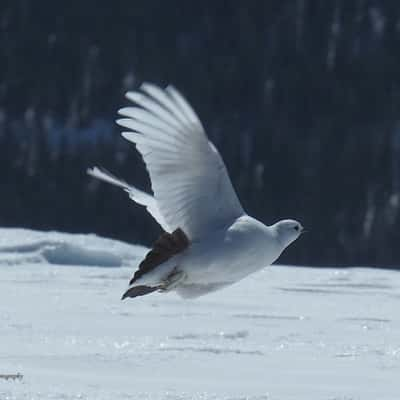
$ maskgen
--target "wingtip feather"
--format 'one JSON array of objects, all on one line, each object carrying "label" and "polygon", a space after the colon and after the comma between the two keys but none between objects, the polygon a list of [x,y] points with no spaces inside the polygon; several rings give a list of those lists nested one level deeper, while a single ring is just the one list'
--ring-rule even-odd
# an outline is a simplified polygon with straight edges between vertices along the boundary
[{"label": "wingtip feather", "polygon": [[130,91],[126,93],[125,96],[127,99],[135,103],[140,104],[141,100],[145,97],[144,96],[142,93],[135,91]]},{"label": "wingtip feather", "polygon": [[117,114],[123,116],[129,116],[129,114],[131,111],[132,107],[124,107],[122,108],[121,108],[117,110]]},{"label": "wingtip feather", "polygon": [[149,82],[143,82],[140,86],[140,90],[145,91],[146,91],[146,89],[150,88],[150,89],[155,86],[157,86]]},{"label": "wingtip feather", "polygon": [[95,171],[99,168],[95,167],[90,167],[88,168],[87,168],[86,172],[88,175],[92,176],[97,172]]},{"label": "wingtip feather", "polygon": [[126,124],[130,122],[130,119],[128,118],[120,118],[116,120],[115,119],[115,123],[120,126],[125,127],[126,127]]}]

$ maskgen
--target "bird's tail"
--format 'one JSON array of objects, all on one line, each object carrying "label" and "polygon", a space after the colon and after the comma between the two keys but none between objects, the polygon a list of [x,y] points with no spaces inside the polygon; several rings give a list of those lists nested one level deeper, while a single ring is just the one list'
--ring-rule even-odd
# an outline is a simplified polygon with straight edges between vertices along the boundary
[{"label": "bird's tail", "polygon": [[91,176],[121,188],[126,191],[131,199],[140,205],[145,206],[149,212],[165,231],[170,230],[158,207],[155,198],[151,195],[130,185],[126,182],[116,177],[108,171],[102,168],[96,167],[91,168],[87,169],[87,173]]},{"label": "bird's tail", "polygon": [[123,295],[121,299],[122,300],[123,300],[128,297],[135,298],[133,297],[143,296],[147,294],[149,294],[161,288],[160,286],[150,287],[152,286],[141,285],[137,285],[139,286],[133,286],[128,289]]},{"label": "bird's tail", "polygon": [[126,182],[116,177],[108,171],[102,168],[97,167],[93,167],[88,169],[87,168],[87,173],[91,176],[121,188],[127,191],[131,189],[130,185]]}]

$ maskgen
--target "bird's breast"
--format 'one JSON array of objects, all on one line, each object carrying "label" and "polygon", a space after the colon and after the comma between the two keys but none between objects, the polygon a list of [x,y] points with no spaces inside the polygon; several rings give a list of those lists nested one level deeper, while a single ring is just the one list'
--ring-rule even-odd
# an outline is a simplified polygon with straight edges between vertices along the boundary
[{"label": "bird's breast", "polygon": [[182,258],[181,268],[187,273],[187,283],[233,283],[271,264],[280,255],[273,235],[269,234],[264,225],[248,216],[247,219],[238,221],[226,230],[220,231],[214,233],[204,240],[193,243],[187,250]]}]

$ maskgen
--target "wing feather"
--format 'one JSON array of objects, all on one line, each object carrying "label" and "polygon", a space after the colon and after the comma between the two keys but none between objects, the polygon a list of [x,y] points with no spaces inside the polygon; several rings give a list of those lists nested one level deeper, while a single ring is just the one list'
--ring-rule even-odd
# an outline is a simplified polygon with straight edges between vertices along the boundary
[{"label": "wing feather", "polygon": [[122,136],[129,141],[135,143],[143,158],[150,175],[154,197],[158,209],[170,231],[181,228],[191,240],[201,237],[214,230],[227,226],[244,213],[231,183],[223,161],[217,150],[207,138],[203,127],[194,110],[180,93],[172,86],[162,89],[152,84],[144,83],[141,87],[141,91],[128,92],[126,97],[135,103],[137,107],[126,107],[119,110],[119,114],[126,117],[117,121],[118,124],[132,131],[122,132]]}]

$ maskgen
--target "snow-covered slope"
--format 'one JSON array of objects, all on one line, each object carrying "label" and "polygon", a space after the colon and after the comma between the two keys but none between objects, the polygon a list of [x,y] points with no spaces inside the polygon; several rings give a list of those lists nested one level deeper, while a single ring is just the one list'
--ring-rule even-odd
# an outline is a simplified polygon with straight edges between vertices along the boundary
[{"label": "snow-covered slope", "polygon": [[400,392],[400,320],[398,311],[400,303],[400,274],[394,271],[372,270],[359,268],[342,270],[301,268],[273,266],[227,289],[193,301],[184,301],[172,294],[158,294],[121,302],[120,296],[145,249],[92,236],[0,229],[0,374],[22,373],[23,380],[0,380],[0,399],[168,399],[264,399],[328,399],[397,400]]}]

